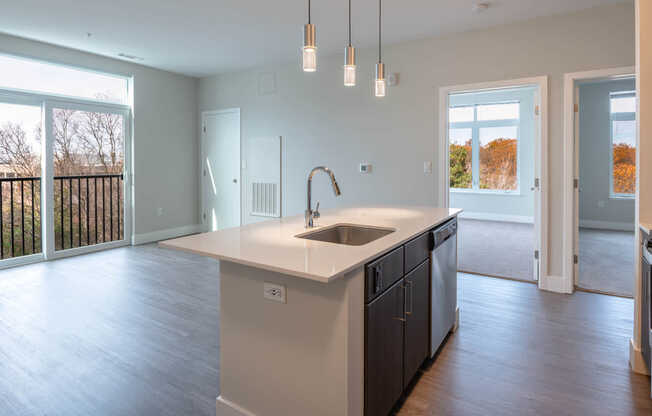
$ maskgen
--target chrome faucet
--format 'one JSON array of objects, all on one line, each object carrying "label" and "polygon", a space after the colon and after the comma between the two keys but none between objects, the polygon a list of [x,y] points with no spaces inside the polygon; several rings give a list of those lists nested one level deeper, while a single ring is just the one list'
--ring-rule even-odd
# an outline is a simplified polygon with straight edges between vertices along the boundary
[{"label": "chrome faucet", "polygon": [[308,176],[307,183],[307,208],[305,212],[305,228],[314,228],[314,219],[318,219],[320,216],[318,209],[319,209],[319,203],[318,201],[314,211],[312,210],[311,201],[311,189],[312,179],[314,175],[317,171],[322,171],[328,174],[330,177],[332,188],[335,196],[340,196],[341,194],[338,184],[335,178],[334,173],[328,168],[323,166],[319,166],[312,169]]}]

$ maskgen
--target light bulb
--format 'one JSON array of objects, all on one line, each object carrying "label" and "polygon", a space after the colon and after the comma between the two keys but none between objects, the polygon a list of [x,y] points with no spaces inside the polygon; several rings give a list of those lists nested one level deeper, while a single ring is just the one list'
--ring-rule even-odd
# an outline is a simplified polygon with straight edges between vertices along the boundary
[{"label": "light bulb", "polygon": [[344,86],[355,86],[356,84],[356,66],[354,65],[345,65],[344,68]]},{"label": "light bulb", "polygon": [[316,48],[312,47],[303,47],[303,72],[316,72],[317,63]]},{"label": "light bulb", "polygon": [[385,97],[386,93],[386,80],[384,79],[376,79],[375,82],[375,96],[378,97]]}]

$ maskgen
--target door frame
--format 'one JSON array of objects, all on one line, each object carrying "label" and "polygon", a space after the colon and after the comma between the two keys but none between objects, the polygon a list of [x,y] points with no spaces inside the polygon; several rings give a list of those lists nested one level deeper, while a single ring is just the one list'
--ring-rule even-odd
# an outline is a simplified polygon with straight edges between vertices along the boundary
[{"label": "door frame", "polygon": [[238,114],[239,124],[239,146],[240,152],[238,164],[239,170],[238,175],[240,199],[239,225],[242,225],[244,205],[243,203],[242,158],[243,154],[242,137],[242,130],[241,111],[239,107],[228,108],[213,110],[202,111],[200,123],[200,147],[199,164],[200,190],[200,196],[199,217],[202,231],[206,233],[209,229],[206,214],[206,172],[204,168],[204,160],[206,156],[206,144],[205,146],[206,136],[205,122],[207,116],[233,113]]},{"label": "door frame", "polygon": [[535,96],[535,113],[538,105],[538,115],[535,115],[536,122],[535,147],[535,178],[539,178],[539,186],[534,198],[535,250],[538,254],[532,276],[538,277],[538,285],[540,289],[555,290],[548,275],[548,86],[549,82],[548,76],[542,76],[439,87],[439,125],[436,141],[438,150],[439,180],[439,205],[443,207],[449,207],[450,202],[449,171],[449,145],[448,118],[449,98],[450,94],[475,91],[490,90],[530,86],[538,87]]},{"label": "door frame", "polygon": [[[576,160],[579,156],[577,149],[579,133],[579,129],[575,115],[575,106],[578,98],[576,89],[577,83],[581,81],[618,79],[636,77],[636,67],[630,66],[568,73],[564,74],[563,107],[563,202],[562,223],[563,227],[562,248],[563,257],[562,262],[562,275],[560,285],[563,293],[573,293],[575,289],[578,267],[574,262],[574,256],[578,251],[578,241],[579,223],[576,217],[576,206],[575,202],[579,188],[575,188],[575,179],[579,180]],[[638,206],[638,196],[635,204]]]}]

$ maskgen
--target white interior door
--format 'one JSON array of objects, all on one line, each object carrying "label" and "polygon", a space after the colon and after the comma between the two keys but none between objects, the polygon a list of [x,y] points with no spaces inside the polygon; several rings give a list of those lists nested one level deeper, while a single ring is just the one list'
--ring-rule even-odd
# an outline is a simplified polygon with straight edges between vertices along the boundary
[{"label": "white interior door", "polygon": [[240,109],[225,110],[203,113],[202,168],[203,204],[202,220],[209,232],[210,231],[239,226],[241,222],[240,148]]}]

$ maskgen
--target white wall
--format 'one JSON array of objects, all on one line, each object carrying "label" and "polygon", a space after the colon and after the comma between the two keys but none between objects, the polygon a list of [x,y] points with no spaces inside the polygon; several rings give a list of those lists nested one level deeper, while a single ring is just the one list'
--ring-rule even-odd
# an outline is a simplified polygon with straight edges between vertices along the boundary
[{"label": "white wall", "polygon": [[511,193],[486,193],[450,190],[450,206],[465,209],[463,215],[473,216],[477,218],[508,219],[524,222],[533,222],[534,210],[534,193],[531,189],[534,183],[535,169],[534,157],[536,128],[534,114],[535,88],[525,87],[526,88],[511,89],[469,94],[459,94],[451,95],[449,99],[450,106],[456,106],[513,101],[518,101],[520,114],[518,135],[517,160],[517,165],[519,177],[519,188],[517,192]]},{"label": "white wall", "polygon": [[579,125],[580,139],[579,163],[580,175],[580,190],[579,213],[581,226],[589,226],[594,228],[605,227],[609,228],[620,225],[623,229],[633,230],[635,218],[635,199],[610,198],[610,177],[611,150],[610,93],[621,91],[635,91],[635,79],[604,82],[596,82],[584,84],[579,86],[580,96]]},{"label": "white wall", "polygon": [[[636,0],[636,69],[637,81],[636,88],[638,100],[637,137],[637,194],[636,221],[640,223],[652,224],[652,51],[649,46],[652,42],[652,3],[648,0]],[[643,361],[643,356],[641,352],[641,336],[642,314],[648,312],[643,310],[642,305],[641,276],[640,269],[636,267],[635,305],[634,320],[634,333],[630,343],[630,365],[636,372],[649,373],[647,366]],[[640,257],[641,246],[636,244],[636,260]],[[638,242],[640,235],[637,229],[636,237]]]},{"label": "white wall", "polygon": [[[0,52],[129,76],[134,77],[134,122],[133,141],[134,145],[135,233],[142,237],[166,234],[157,232],[174,228],[192,229],[198,222],[198,146],[197,79],[52,45],[0,34]],[[157,216],[158,207],[163,208],[163,215]]]},{"label": "white wall", "polygon": [[[205,78],[200,81],[200,110],[241,107],[242,137],[281,135],[285,141],[284,214],[289,215],[301,213],[304,208],[306,174],[314,165],[323,164],[333,168],[344,193],[339,201],[334,200],[325,178],[315,178],[315,199],[320,199],[324,208],[336,205],[374,203],[436,204],[439,184],[436,165],[433,174],[423,174],[423,161],[437,161],[436,135],[438,128],[438,88],[443,86],[544,75],[550,75],[550,167],[549,171],[550,207],[550,273],[559,276],[562,271],[562,188],[562,94],[564,72],[634,65],[634,10],[631,4],[625,3],[561,16],[542,18],[490,29],[400,44],[385,48],[383,57],[389,71],[400,73],[400,85],[390,89],[385,99],[372,98],[373,67],[376,58],[374,49],[359,50],[359,85],[351,89],[342,87],[342,56],[320,57],[318,72],[310,74],[301,73],[298,61],[281,66]],[[267,72],[276,76],[276,92],[268,95],[258,95],[258,78]],[[357,174],[358,162],[372,162],[375,171],[367,175]]]}]

